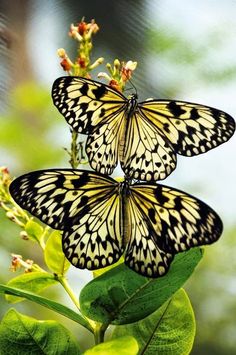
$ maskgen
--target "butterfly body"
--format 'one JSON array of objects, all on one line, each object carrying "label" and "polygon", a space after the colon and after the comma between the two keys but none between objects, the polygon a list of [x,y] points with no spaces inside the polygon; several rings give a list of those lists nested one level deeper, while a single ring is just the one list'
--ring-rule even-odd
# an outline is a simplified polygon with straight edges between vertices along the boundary
[{"label": "butterfly body", "polygon": [[183,101],[165,100],[149,100],[138,103],[136,94],[132,95],[129,99],[119,92],[104,84],[88,79],[77,77],[63,77],[57,79],[54,83],[52,91],[52,97],[55,105],[72,128],[78,132],[87,134],[86,150],[91,167],[98,172],[111,175],[119,161],[126,176],[136,179],[149,181],[165,179],[175,168],[177,159],[176,154],[192,156],[204,153],[227,141],[233,135],[235,128],[235,123],[232,117],[223,111],[210,107]]},{"label": "butterfly body", "polygon": [[62,243],[64,252],[69,261],[78,268],[93,270],[113,264],[124,254],[126,264],[135,271],[149,277],[156,277],[164,275],[168,271],[171,261],[176,253],[187,250],[192,247],[212,243],[218,239],[222,232],[222,222],[216,213],[207,205],[194,197],[183,192],[163,185],[152,183],[132,183],[131,179],[119,182],[107,176],[90,171],[66,169],[49,169],[26,174],[14,180],[10,186],[10,193],[17,203],[32,214],[51,227],[62,231]]}]

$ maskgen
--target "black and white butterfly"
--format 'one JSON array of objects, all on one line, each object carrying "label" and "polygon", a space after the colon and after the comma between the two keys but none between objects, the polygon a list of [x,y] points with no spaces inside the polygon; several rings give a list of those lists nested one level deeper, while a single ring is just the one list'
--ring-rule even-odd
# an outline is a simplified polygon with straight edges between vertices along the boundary
[{"label": "black and white butterfly", "polygon": [[104,84],[89,79],[68,76],[59,78],[54,82],[52,90],[52,97],[55,105],[64,116],[69,125],[76,131],[88,135],[86,150],[91,167],[101,173],[111,175],[119,160],[126,176],[135,179],[148,181],[165,179],[176,167],[176,154],[187,156],[194,156],[205,152],[227,141],[233,135],[235,128],[235,123],[232,117],[223,111],[207,106],[182,101],[164,100],[150,100],[138,103],[136,95],[132,95],[129,99],[119,92]]},{"label": "black and white butterfly", "polygon": [[220,237],[223,227],[219,216],[205,203],[186,193],[160,184],[144,182],[131,183],[128,179],[120,182],[102,174],[83,170],[61,169],[52,169],[32,172],[19,177],[10,184],[10,192],[14,200],[22,207],[51,227],[63,231],[62,238],[63,250],[70,263],[79,268],[93,270],[105,267],[114,263],[124,254],[125,263],[136,272],[145,276],[155,278],[166,273],[175,254],[189,249],[196,246],[213,243]]}]

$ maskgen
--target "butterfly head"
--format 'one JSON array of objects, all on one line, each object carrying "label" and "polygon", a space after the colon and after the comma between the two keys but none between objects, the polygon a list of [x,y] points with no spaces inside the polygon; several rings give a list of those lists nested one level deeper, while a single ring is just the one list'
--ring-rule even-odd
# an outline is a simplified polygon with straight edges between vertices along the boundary
[{"label": "butterfly head", "polygon": [[137,101],[138,100],[138,96],[137,93],[132,93],[134,94],[129,95],[129,100]]},{"label": "butterfly head", "polygon": [[137,102],[138,97],[136,93],[135,93],[131,95],[130,95],[128,99],[129,103],[129,112],[132,114],[135,110],[136,112],[136,110],[138,104],[138,100]]}]

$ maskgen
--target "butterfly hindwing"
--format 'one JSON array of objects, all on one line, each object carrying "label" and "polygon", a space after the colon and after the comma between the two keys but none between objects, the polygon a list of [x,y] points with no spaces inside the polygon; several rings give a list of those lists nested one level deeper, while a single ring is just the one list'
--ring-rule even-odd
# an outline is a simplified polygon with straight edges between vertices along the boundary
[{"label": "butterfly hindwing", "polygon": [[51,169],[53,170],[37,171],[24,175],[14,180],[10,186],[10,192],[12,196],[18,204],[45,223],[52,227],[63,231],[63,249],[67,257],[72,264],[80,268],[97,269],[111,264],[117,261],[123,253],[123,239],[121,226],[122,214],[118,190],[116,183],[113,179],[91,172],[79,170],[61,169]]},{"label": "butterfly hindwing", "polygon": [[216,147],[230,139],[235,130],[235,122],[231,116],[220,110],[199,104],[180,101],[158,100],[151,100],[139,103],[139,109],[142,113],[156,128],[160,132],[165,135],[173,146],[176,153],[187,156],[192,156],[207,152],[207,151]]},{"label": "butterfly hindwing", "polygon": [[63,233],[63,251],[70,262],[75,266],[81,268],[85,268],[92,270],[104,267],[110,265],[119,260],[124,251],[123,244],[122,212],[119,195],[115,190],[112,195],[105,194],[99,198],[99,194],[97,201],[90,209],[89,213],[74,218],[71,227],[67,229]]},{"label": "butterfly hindwing", "polygon": [[168,139],[162,133],[157,131],[155,127],[138,111],[133,114],[131,119],[128,121],[126,134],[124,138],[124,146],[123,155],[120,156],[121,166],[126,175],[135,179],[150,181],[151,180],[161,180],[167,177],[176,167],[176,155],[172,146]]},{"label": "butterfly hindwing", "polygon": [[[143,276],[155,278],[166,274],[173,259],[173,255],[170,253],[160,249],[157,244],[150,228],[149,229],[148,216],[144,215],[134,199],[130,196],[126,203],[126,216],[128,220],[127,230],[129,234],[129,237],[125,252],[125,263],[132,269]],[[141,199],[139,202],[142,203]]]},{"label": "butterfly hindwing", "polygon": [[86,146],[86,151],[91,167],[95,170],[104,174],[110,175],[113,171],[117,165],[118,161],[122,133],[124,129],[125,113],[121,111],[116,114],[114,114],[113,119],[108,123],[99,126],[93,129],[93,130],[87,139]]}]

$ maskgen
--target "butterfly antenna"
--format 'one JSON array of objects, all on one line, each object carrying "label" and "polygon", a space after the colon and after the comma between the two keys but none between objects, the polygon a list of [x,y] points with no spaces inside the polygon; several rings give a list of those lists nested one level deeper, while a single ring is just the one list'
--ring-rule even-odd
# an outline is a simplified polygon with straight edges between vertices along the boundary
[{"label": "butterfly antenna", "polygon": [[[127,78],[129,77],[127,76],[126,75],[127,79],[131,85],[135,92],[135,96],[138,97],[137,94],[137,90],[135,86],[131,80],[132,79]],[[131,90],[131,88],[127,89],[124,90],[126,91]]]},{"label": "butterfly antenna", "polygon": [[131,80],[130,78],[129,81],[135,92],[136,98],[137,96],[137,90],[135,86]]}]

